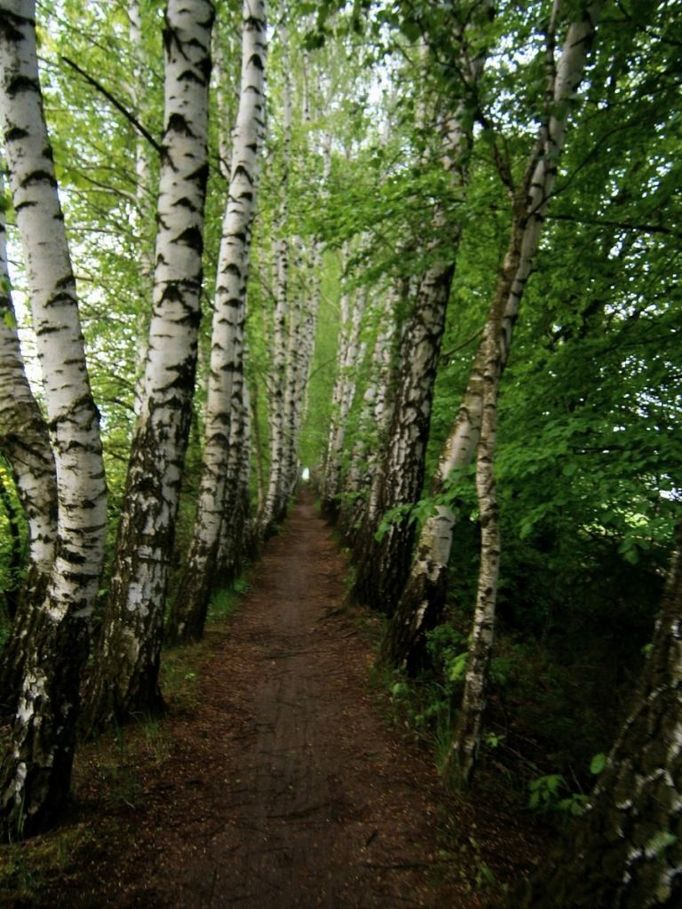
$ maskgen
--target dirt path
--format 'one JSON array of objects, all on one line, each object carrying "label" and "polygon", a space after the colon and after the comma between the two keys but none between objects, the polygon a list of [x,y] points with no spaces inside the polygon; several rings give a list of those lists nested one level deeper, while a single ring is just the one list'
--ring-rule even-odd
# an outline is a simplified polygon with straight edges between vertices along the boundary
[{"label": "dirt path", "polygon": [[[443,793],[427,755],[406,744],[382,717],[367,681],[372,654],[354,613],[343,610],[345,562],[308,495],[296,506],[281,534],[271,541],[253,573],[253,585],[232,621],[210,635],[195,707],[166,719],[170,745],[160,761],[138,769],[139,787],[118,817],[120,848],[99,842],[95,830],[88,860],[80,856],[68,887],[51,892],[51,905],[212,907],[235,906],[259,909],[298,907],[441,907],[474,909],[483,903],[470,885],[476,869],[456,872],[457,860],[442,851]],[[101,792],[83,767],[88,782],[80,788],[81,810],[99,820],[106,811]]]}]

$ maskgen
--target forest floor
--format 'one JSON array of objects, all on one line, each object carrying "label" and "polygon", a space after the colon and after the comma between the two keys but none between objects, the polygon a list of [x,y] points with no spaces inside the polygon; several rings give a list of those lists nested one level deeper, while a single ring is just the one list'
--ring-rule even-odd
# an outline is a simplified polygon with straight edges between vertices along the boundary
[{"label": "forest floor", "polygon": [[71,814],[57,832],[5,850],[5,869],[0,874],[0,904],[13,906],[116,907],[334,907],[440,907],[476,909],[531,868],[539,844],[521,818],[497,799],[460,800],[444,792],[428,753],[388,720],[388,697],[380,686],[371,686],[373,617],[345,603],[347,564],[330,529],[317,514],[310,493],[305,491],[280,533],[268,543],[235,615],[211,626],[204,644],[170,653],[166,683],[171,686],[168,714],[160,721],[141,722],[80,749],[75,774],[75,800]]}]

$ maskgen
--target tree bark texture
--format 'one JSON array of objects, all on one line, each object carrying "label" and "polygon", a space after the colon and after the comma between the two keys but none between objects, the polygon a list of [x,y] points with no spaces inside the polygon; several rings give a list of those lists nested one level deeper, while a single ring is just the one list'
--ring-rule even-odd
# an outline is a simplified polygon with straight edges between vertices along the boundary
[{"label": "tree bark texture", "polygon": [[498,388],[500,379],[497,324],[489,323],[484,341],[484,358],[482,416],[477,455],[476,484],[481,530],[480,563],[476,604],[469,648],[463,695],[446,769],[462,787],[469,783],[475,766],[480,740],[481,724],[486,702],[486,692],[493,641],[500,558],[500,532],[494,473],[494,459],[496,436]]},{"label": "tree bark texture", "polygon": [[[275,242],[275,302],[273,336],[273,364],[268,384],[269,400],[270,460],[268,486],[261,523],[263,536],[268,536],[282,519],[286,511],[287,503],[285,487],[286,471],[286,431],[287,361],[289,310],[289,242],[286,235],[288,216],[287,196],[289,179],[292,106],[290,81],[287,64],[285,63],[283,94],[283,163],[280,207],[278,220],[281,235]],[[286,34],[283,43],[286,55]]]},{"label": "tree bark texture", "polygon": [[224,506],[237,504],[238,465],[228,474],[231,444],[238,459],[237,439],[243,408],[244,331],[251,231],[256,205],[258,157],[264,134],[265,97],[266,25],[264,0],[245,0],[243,11],[242,66],[240,102],[233,136],[231,177],[220,248],[212,331],[210,368],[206,409],[202,469],[195,523],[187,561],[174,602],[168,631],[172,641],[197,640],[202,636],[219,546],[221,526],[230,519]]},{"label": "tree bark texture", "polygon": [[322,507],[331,516],[336,516],[338,509],[337,498],[341,492],[344,444],[348,418],[355,398],[357,373],[361,358],[360,335],[363,315],[367,300],[367,294],[354,294],[344,293],[341,300],[341,327],[337,357],[337,369],[332,401],[332,415],[326,452],[322,494]]},{"label": "tree bark texture", "polygon": [[234,410],[230,421],[235,430],[231,434],[224,507],[217,555],[216,572],[218,583],[227,584],[238,575],[245,557],[251,556],[258,543],[257,532],[251,519],[250,488],[251,456],[251,436],[250,405],[248,388],[242,374],[238,396],[233,396]]},{"label": "tree bark texture", "polygon": [[155,711],[161,706],[158,677],[166,588],[172,555],[181,478],[188,438],[196,364],[202,276],[203,218],[207,172],[208,87],[210,76],[210,39],[215,9],[208,0],[169,0],[164,31],[165,61],[165,120],[157,211],[158,221],[152,314],[141,401],[143,405],[135,428],[108,600],[88,694],[88,728],[114,720],[123,721],[140,712]]},{"label": "tree bark texture", "polygon": [[[510,241],[487,320],[499,325],[500,375],[504,371],[509,357],[513,331],[518,315],[525,287],[534,263],[546,210],[555,182],[559,160],[565,143],[571,100],[583,77],[602,3],[592,3],[578,20],[569,26],[559,62],[554,66],[553,52],[548,67],[548,116],[526,168],[524,177],[513,198]],[[384,659],[394,666],[414,671],[424,659],[427,633],[441,622],[447,587],[447,566],[451,550],[455,516],[450,504],[440,501],[422,529],[406,585],[382,648]],[[433,481],[432,494],[441,498],[448,481],[470,464],[478,443],[482,416],[484,350],[483,341],[475,358],[469,380],[451,432],[447,440]]]},{"label": "tree bark texture", "polygon": [[[7,263],[6,232],[4,212],[0,212],[0,451],[7,460],[28,526],[27,575],[17,590],[13,592],[12,629],[0,661],[0,714],[10,715],[15,713],[26,656],[31,646],[31,629],[38,616],[36,605],[44,595],[54,560],[57,535],[57,485],[54,459],[47,424],[29,385],[20,346],[11,294]],[[0,193],[5,188],[0,177]]]},{"label": "tree bark texture", "polygon": [[[388,520],[379,539],[376,524],[362,535],[367,541],[364,556],[359,563],[354,592],[359,600],[390,615],[395,611],[410,570],[415,525],[408,512],[421,495],[424,476],[424,460],[430,425],[434,384],[447,307],[461,232],[461,224],[449,220],[440,206],[434,213],[434,226],[441,236],[432,251],[435,260],[419,280],[413,307],[405,328],[400,351],[400,370],[387,452],[384,460],[382,484],[378,490],[377,510],[381,520]],[[461,192],[466,190],[473,131],[472,107],[475,103],[476,87],[483,69],[485,54],[469,57],[469,32],[492,18],[493,5],[486,1],[471,18],[455,29],[456,52],[462,77],[461,96],[455,108],[440,122],[442,163],[453,188]]]},{"label": "tree bark texture", "polygon": [[13,202],[24,253],[38,355],[43,375],[47,418],[57,477],[58,512],[56,550],[45,595],[32,603],[34,615],[8,753],[4,757],[0,774],[1,825],[3,833],[14,837],[29,834],[53,822],[68,795],[73,757],[81,672],[87,655],[87,630],[102,567],[106,524],[106,493],[97,411],[92,398],[87,371],[75,287],[49,141],[44,118],[36,55],[35,8],[32,0],[5,2],[0,13],[0,105]]},{"label": "tree bark texture", "polygon": [[391,373],[392,350],[396,326],[394,308],[398,295],[389,292],[382,295],[380,306],[380,325],[373,350],[370,374],[363,398],[363,403],[358,426],[358,438],[351,454],[350,466],[344,485],[347,501],[341,508],[340,523],[344,534],[352,543],[358,531],[367,520],[369,511],[377,503],[371,499],[374,488],[374,478],[380,467],[379,453],[385,445],[385,437],[390,419],[390,411],[387,406]]}]

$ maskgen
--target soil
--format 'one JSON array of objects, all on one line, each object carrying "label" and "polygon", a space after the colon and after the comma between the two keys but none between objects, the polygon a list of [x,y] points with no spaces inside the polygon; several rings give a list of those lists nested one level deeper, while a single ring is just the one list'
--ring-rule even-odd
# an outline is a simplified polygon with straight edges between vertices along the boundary
[{"label": "soil", "polygon": [[[534,848],[515,816],[496,805],[485,807],[446,796],[429,755],[386,718],[386,695],[370,683],[373,651],[368,630],[374,620],[345,603],[347,565],[330,529],[317,514],[310,494],[304,494],[280,533],[268,543],[235,616],[209,630],[205,643],[195,650],[198,677],[192,701],[173,705],[163,721],[133,734],[123,752],[117,738],[80,749],[76,775],[76,807],[60,833],[68,855],[32,897],[13,905],[140,907],[243,907],[247,909],[411,907],[479,908],[504,884],[529,867]],[[71,851],[65,838],[69,828],[78,831]]]}]

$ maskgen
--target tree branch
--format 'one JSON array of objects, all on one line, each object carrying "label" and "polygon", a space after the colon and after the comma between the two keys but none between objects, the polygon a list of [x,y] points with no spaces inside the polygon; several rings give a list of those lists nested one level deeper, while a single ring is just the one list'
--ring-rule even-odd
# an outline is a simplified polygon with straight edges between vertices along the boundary
[{"label": "tree branch", "polygon": [[678,238],[682,238],[682,232],[662,225],[623,222],[613,219],[592,218],[578,215],[554,213],[546,216],[547,220],[554,220],[571,222],[589,225],[614,227],[620,229],[636,231],[644,233],[669,235]]},{"label": "tree branch", "polygon": [[147,141],[155,150],[159,155],[162,150],[161,145],[126,107],[94,78],[85,71],[76,63],[68,57],[61,55],[60,59],[74,70],[89,84],[102,94],[133,126]]}]

